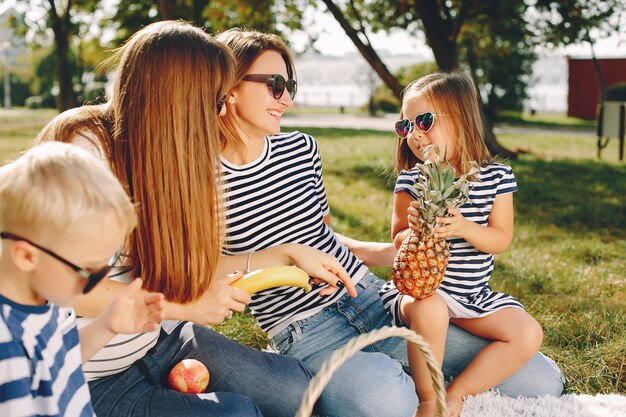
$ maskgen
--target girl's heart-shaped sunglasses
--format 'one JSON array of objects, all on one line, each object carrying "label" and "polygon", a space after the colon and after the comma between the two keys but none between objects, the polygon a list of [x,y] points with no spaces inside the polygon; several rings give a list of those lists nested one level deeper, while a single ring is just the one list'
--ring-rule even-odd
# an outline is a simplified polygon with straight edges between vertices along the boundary
[{"label": "girl's heart-shaped sunglasses", "polygon": [[426,133],[431,130],[434,124],[436,115],[437,117],[445,116],[449,116],[449,114],[438,114],[431,112],[426,112],[415,116],[414,120],[404,119],[400,120],[395,123],[395,131],[400,138],[405,138],[412,132],[415,127],[422,132]]}]

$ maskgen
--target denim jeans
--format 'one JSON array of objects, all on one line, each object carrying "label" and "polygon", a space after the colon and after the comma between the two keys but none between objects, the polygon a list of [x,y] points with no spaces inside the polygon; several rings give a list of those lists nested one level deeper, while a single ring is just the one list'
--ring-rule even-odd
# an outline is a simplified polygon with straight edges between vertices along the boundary
[{"label": "denim jeans", "polygon": [[[414,414],[418,401],[408,365],[406,340],[399,338],[389,338],[373,344],[354,355],[336,371],[319,401],[317,409],[327,416],[340,417],[358,416],[373,417],[383,416],[390,417],[398,416],[407,417]],[[370,272],[356,286],[358,296],[355,300],[346,295],[336,303],[311,317],[293,323],[273,337],[274,347],[280,352],[300,359],[314,372],[318,372],[326,359],[337,349],[345,345],[352,338],[375,329],[391,325],[391,317],[386,313],[377,291],[384,282]],[[538,352],[523,368],[496,387],[503,395],[515,396],[561,395],[564,379],[558,367],[548,358]],[[461,372],[473,358],[489,342],[451,325],[448,332],[443,367],[444,374],[448,380]]]},{"label": "denim jeans", "polygon": [[[154,417],[209,417],[213,416],[244,417],[255,417],[262,416],[293,417],[300,404],[304,392],[311,378],[310,372],[298,361],[290,357],[259,351],[237,343],[208,328],[187,323],[179,323],[170,334],[162,330],[158,343],[149,353],[124,372],[90,382],[89,386],[95,411],[99,417],[149,416]],[[210,383],[205,393],[196,395],[179,393],[166,387],[169,370],[179,361],[186,358],[194,358],[204,363],[210,371]]]}]

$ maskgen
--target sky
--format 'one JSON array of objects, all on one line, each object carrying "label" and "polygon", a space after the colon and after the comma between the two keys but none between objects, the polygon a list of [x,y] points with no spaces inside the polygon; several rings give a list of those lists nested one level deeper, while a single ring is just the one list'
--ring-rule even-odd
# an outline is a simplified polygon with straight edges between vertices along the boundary
[{"label": "sky", "polygon": [[[340,56],[357,53],[357,49],[331,14],[322,8],[315,8],[309,7],[305,12],[305,19],[314,23],[307,24],[307,30],[319,35],[319,39],[315,44],[316,49],[324,55]],[[414,54],[421,56],[425,60],[433,60],[432,50],[426,45],[423,36],[415,36],[399,29],[388,33],[368,34],[370,40],[376,50],[385,50],[390,53],[399,55]],[[598,39],[595,44],[595,52],[598,57],[626,57],[626,27],[622,33],[606,39]],[[591,57],[591,50],[589,44],[573,45],[566,48],[544,52],[550,55],[571,55],[579,57]],[[290,35],[289,40],[296,53],[302,51],[307,41],[307,33],[301,32]],[[3,0],[0,4],[0,12],[5,9],[15,4],[16,0]],[[108,7],[113,7],[117,0],[103,0]]]},{"label": "sky", "polygon": [[[318,35],[318,39],[313,46],[323,55],[340,56],[358,54],[357,49],[331,14],[322,7],[318,8],[308,7],[304,14],[305,18],[307,31]],[[423,34],[415,35],[399,29],[395,29],[387,33],[383,32],[367,34],[377,52],[387,51],[385,52],[396,55],[415,55],[419,57],[418,61],[433,61],[434,59],[431,49],[427,46]],[[626,57],[626,27],[621,33],[602,40],[592,29],[591,36],[596,39],[594,46],[596,56],[600,58]],[[555,56],[571,56],[581,58],[591,58],[591,48],[588,42],[563,48],[539,51],[542,55]],[[302,31],[289,35],[290,45],[295,52],[303,52],[308,41],[307,33]],[[17,0],[0,0],[0,14],[10,7],[15,5]],[[114,7],[117,0],[102,0],[108,10]],[[102,34],[103,40],[108,34]]]},{"label": "sky", "polygon": [[[319,10],[310,10],[304,15],[315,21],[306,29],[319,34],[319,39],[314,45],[324,55],[340,56],[359,52],[335,19],[330,13]],[[393,54],[418,54],[423,56],[427,59],[432,59],[432,51],[426,44],[424,39],[401,30],[397,30],[390,33],[367,34],[376,50],[386,50]],[[626,27],[622,33],[605,39],[597,39],[594,46],[597,57],[626,57]],[[580,57],[591,57],[591,50],[588,43],[584,43],[550,51],[542,51],[548,54],[560,55],[564,56],[569,55]],[[306,42],[306,33],[298,33],[290,37],[291,44],[296,51],[302,50]],[[597,37],[592,29],[591,35]]]}]

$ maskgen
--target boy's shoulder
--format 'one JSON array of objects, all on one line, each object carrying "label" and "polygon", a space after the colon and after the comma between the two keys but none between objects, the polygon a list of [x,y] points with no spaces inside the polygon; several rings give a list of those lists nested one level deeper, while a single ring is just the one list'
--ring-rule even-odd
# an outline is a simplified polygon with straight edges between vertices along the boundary
[{"label": "boy's shoulder", "polygon": [[64,335],[76,328],[76,316],[74,310],[68,307],[60,307],[50,303],[46,305],[38,306],[31,306],[16,303],[9,299],[0,295],[0,333],[2,334],[0,342],[8,339],[10,335],[21,343],[30,341],[38,343],[48,339],[55,332],[60,332]]}]

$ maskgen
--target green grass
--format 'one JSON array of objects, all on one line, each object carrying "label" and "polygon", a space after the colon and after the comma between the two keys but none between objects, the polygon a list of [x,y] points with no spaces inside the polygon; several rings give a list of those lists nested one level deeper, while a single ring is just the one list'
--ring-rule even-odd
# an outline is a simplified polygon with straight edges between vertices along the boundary
[{"label": "green grass", "polygon": [[[603,152],[603,160],[596,160],[595,140],[588,135],[541,129],[528,133],[502,135],[498,138],[509,148],[522,147],[529,152],[512,163],[520,189],[515,195],[516,232],[512,247],[497,258],[492,287],[516,296],[545,329],[545,339],[542,350],[557,361],[568,378],[566,392],[591,394],[616,392],[626,393],[626,165],[617,161],[617,145],[615,140]],[[393,141],[384,133],[364,130],[303,127],[299,129],[314,135],[319,141],[324,163],[324,177],[331,209],[332,224],[337,231],[362,240],[389,241],[389,230],[393,182],[386,173],[392,163]],[[0,112],[0,158],[14,157],[36,134],[37,129],[53,116],[53,112],[22,112],[14,115]],[[217,329],[233,339],[256,347],[264,347],[268,340],[248,314],[236,314],[234,318]],[[390,277],[390,268],[377,268],[375,272],[385,279]]]}]

